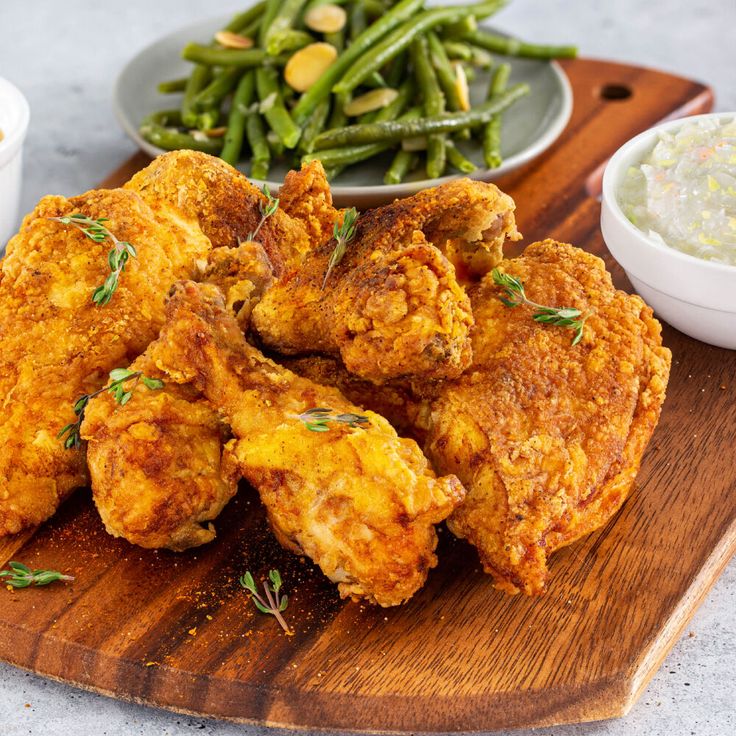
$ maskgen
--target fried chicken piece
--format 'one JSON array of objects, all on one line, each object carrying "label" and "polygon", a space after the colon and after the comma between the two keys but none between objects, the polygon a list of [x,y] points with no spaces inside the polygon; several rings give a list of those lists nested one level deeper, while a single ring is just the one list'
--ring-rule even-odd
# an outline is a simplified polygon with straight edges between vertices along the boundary
[{"label": "fried chicken piece", "polygon": [[[237,482],[223,473],[220,451],[228,433],[215,410],[193,386],[166,381],[162,390],[150,391],[139,382],[130,401],[120,406],[107,391],[90,401],[82,428],[82,438],[88,441],[88,464],[94,501],[109,533],[141,546],[179,551],[209,542],[215,537],[214,520],[237,489]],[[247,328],[247,320],[253,305],[271,282],[272,276],[268,260],[260,243],[246,242],[235,248],[219,247],[210,253],[202,280],[217,285],[225,296],[226,310],[235,315],[242,329]],[[154,378],[166,378],[153,364],[147,351],[129,367]]]},{"label": "fried chicken piece", "polygon": [[[242,173],[220,159],[203,153],[187,150],[180,150],[160,156],[147,167],[133,176],[125,187],[138,193],[156,211],[168,215],[197,221],[214,248],[235,247],[249,239],[258,227],[258,240],[263,246],[275,275],[296,267],[312,247],[308,228],[313,226],[291,217],[281,207],[260,225],[262,214],[261,209],[267,201],[263,193],[248,181]],[[318,178],[321,165],[311,168],[312,178]],[[309,204],[304,202],[300,211],[305,211]]]},{"label": "fried chicken piece", "polygon": [[319,386],[275,364],[247,343],[215,287],[187,282],[178,284],[167,307],[167,322],[158,341],[151,346],[149,355],[172,382],[192,382],[220,411],[236,437],[226,446],[230,477],[244,477],[259,490],[277,538],[285,547],[312,558],[346,597],[363,598],[383,606],[397,605],[408,599],[423,584],[429,569],[437,563],[433,552],[437,541],[434,525],[447,517],[463,497],[463,489],[453,476],[437,479],[414,441],[399,438],[386,420],[368,411],[365,415],[367,422],[353,427],[346,419],[328,422],[328,431],[310,431],[304,413],[314,407],[328,407],[334,415],[356,414],[358,410],[336,390]]},{"label": "fried chicken piece", "polygon": [[507,308],[499,299],[503,294],[489,275],[470,293],[477,325],[473,340],[474,366],[459,381],[446,385],[432,407],[431,424],[426,449],[438,472],[456,473],[468,490],[465,502],[447,522],[452,532],[477,546],[485,571],[494,576],[496,587],[510,593],[541,594],[546,587],[548,555],[601,526],[616,512],[629,494],[646,446],[657,423],[665,394],[672,354],[661,345],[660,326],[642,300],[614,288],[602,260],[576,248],[549,240],[529,246],[520,258],[501,262],[500,268],[523,281],[528,297],[539,304],[575,307],[587,315],[582,342],[573,347],[570,330],[534,322],[530,307]]},{"label": "fried chicken piece", "polygon": [[[194,387],[165,381],[163,389],[149,390],[142,382],[133,380],[125,388],[133,391],[133,397],[123,406],[119,406],[108,391],[89,402],[82,427],[82,437],[88,441],[87,456],[94,501],[109,534],[146,548],[166,548],[179,551],[211,541],[216,536],[212,523],[237,490],[236,480],[225,477],[221,467],[222,446],[227,434],[217,414]],[[129,368],[150,378],[166,378],[144,353]]]},{"label": "fried chicken piece", "polygon": [[309,237],[311,249],[332,239],[334,225],[342,220],[340,211],[334,208],[330,187],[323,167],[320,161],[316,160],[302,165],[301,170],[288,172],[279,191],[280,207],[285,213],[303,224]]},{"label": "fried chicken piece", "polygon": [[[196,261],[205,257],[211,246],[196,224],[181,218],[168,218],[148,206],[136,192],[120,189],[92,191],[71,199],[55,196],[45,197],[23,223],[21,230],[10,242],[0,269],[0,393],[3,397],[0,418],[0,535],[13,533],[46,520],[71,491],[87,482],[84,450],[65,449],[57,434],[60,428],[76,419],[71,407],[80,396],[103,387],[111,369],[128,365],[157,335],[164,318],[164,296],[175,279],[194,276]],[[93,219],[108,218],[104,224],[117,238],[134,244],[138,254],[128,262],[110,303],[97,307],[90,297],[109,275],[108,252],[111,248],[109,240],[96,244],[75,227],[48,219],[80,212]]]},{"label": "fried chicken piece", "polygon": [[457,377],[471,364],[469,332],[473,322],[467,295],[459,284],[455,266],[466,272],[488,269],[499,260],[503,241],[519,237],[514,224],[514,202],[493,185],[462,178],[366,213],[359,218],[356,231],[341,262],[324,281],[335,242],[331,240],[318,247],[299,267],[283,275],[254,310],[253,324],[265,346],[287,355],[315,352],[339,354],[350,372],[378,383],[399,377],[418,376],[428,380]]}]

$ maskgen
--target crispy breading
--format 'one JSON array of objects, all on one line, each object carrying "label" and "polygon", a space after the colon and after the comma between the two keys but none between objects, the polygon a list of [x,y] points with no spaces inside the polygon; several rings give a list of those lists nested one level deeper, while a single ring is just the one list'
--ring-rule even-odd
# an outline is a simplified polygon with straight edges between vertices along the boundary
[{"label": "crispy breading", "polygon": [[350,372],[380,384],[393,378],[416,376],[428,380],[458,377],[471,363],[469,332],[473,323],[468,299],[457,278],[456,267],[466,272],[485,271],[498,261],[504,240],[519,238],[514,222],[514,202],[491,184],[460,179],[361,215],[345,254],[325,283],[325,277],[335,241],[331,240],[318,247],[300,266],[280,279],[253,311],[253,325],[266,346],[287,355],[315,352],[339,354]]},{"label": "crispy breading", "polygon": [[286,214],[302,223],[307,231],[312,249],[332,238],[334,226],[341,218],[341,212],[334,208],[331,191],[321,162],[317,160],[302,165],[299,171],[293,170],[287,173],[284,182],[279,191],[280,207]]},{"label": "crispy breading", "polygon": [[[211,246],[196,224],[181,218],[167,218],[150,208],[136,192],[120,189],[92,191],[69,200],[56,196],[45,197],[23,223],[20,232],[10,241],[0,274],[0,424],[0,535],[13,533],[46,520],[73,489],[87,482],[84,450],[66,450],[57,435],[61,427],[75,420],[72,406],[79,397],[105,385],[110,369],[127,366],[156,336],[164,320],[164,296],[175,279],[195,275],[195,262],[205,257]],[[112,300],[102,307],[92,303],[92,291],[103,283],[111,271],[108,262],[109,240],[96,244],[74,227],[48,219],[81,212],[93,219],[107,217],[106,227],[119,238],[134,243],[138,256],[129,260]]]},{"label": "crispy breading", "polygon": [[[158,157],[147,167],[133,176],[124,186],[139,193],[154,211],[162,211],[164,215],[196,220],[214,247],[237,247],[240,243],[249,239],[261,221],[261,207],[267,202],[264,194],[247,180],[244,175],[220,159],[200,152],[181,150]],[[295,266],[311,248],[310,238],[305,225],[280,208],[265,220],[258,231],[258,241],[262,244],[276,275]]]},{"label": "crispy breading", "polygon": [[[226,429],[211,406],[192,386],[166,382],[160,390],[150,390],[141,382],[130,382],[125,388],[134,390],[132,398],[123,406],[119,406],[108,391],[89,402],[81,434],[87,442],[87,457],[95,504],[109,533],[146,548],[166,548],[179,551],[211,541],[216,536],[212,522],[237,490],[236,481],[225,477],[221,467],[222,446],[226,436]],[[130,366],[131,371],[141,371],[149,378],[165,378],[145,353]]]},{"label": "crispy breading", "polygon": [[547,559],[554,550],[603,525],[615,513],[629,493],[643,453],[659,418],[669,372],[671,353],[661,345],[660,326],[642,300],[615,289],[601,259],[576,248],[549,240],[529,246],[520,258],[501,262],[500,268],[523,281],[529,299],[545,305],[576,307],[588,316],[581,343],[571,346],[572,331],[533,321],[530,307],[507,308],[499,299],[503,294],[489,276],[470,293],[477,325],[473,342],[475,364],[460,380],[445,387],[433,405],[427,451],[438,471],[456,473],[468,490],[466,500],[447,523],[452,531],[477,546],[485,570],[494,576],[497,587],[510,593],[542,594],[547,583]]},{"label": "crispy breading", "polygon": [[384,418],[366,411],[367,425],[354,428],[343,422],[331,422],[328,431],[310,431],[301,415],[311,408],[326,407],[335,413],[354,414],[361,412],[336,390],[317,385],[273,363],[247,343],[215,287],[184,282],[177,285],[167,307],[167,323],[148,353],[169,380],[193,383],[226,418],[235,437],[226,447],[231,477],[244,477],[258,489],[276,536],[285,547],[312,558],[338,586],[342,596],[365,599],[383,606],[397,605],[408,599],[423,584],[429,569],[437,563],[434,551],[437,541],[434,525],[447,517],[463,497],[463,489],[453,475],[437,479],[414,441],[400,438]]}]

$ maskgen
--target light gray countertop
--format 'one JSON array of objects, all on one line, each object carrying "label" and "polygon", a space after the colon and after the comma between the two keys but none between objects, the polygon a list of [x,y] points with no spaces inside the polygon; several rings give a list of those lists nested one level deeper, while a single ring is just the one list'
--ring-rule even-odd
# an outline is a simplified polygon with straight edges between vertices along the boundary
[{"label": "light gray countertop", "polygon": [[[240,0],[205,3],[194,0],[128,0],[124,2],[69,0],[1,0],[0,5],[0,73],[21,88],[31,105],[31,127],[26,145],[22,210],[29,211],[44,193],[72,195],[90,188],[136,150],[119,129],[111,111],[111,90],[118,71],[131,56],[160,35],[198,19],[241,9],[246,3]],[[516,0],[496,18],[499,26],[509,32],[538,41],[577,42],[584,56],[606,58],[660,68],[709,83],[715,89],[717,110],[736,110],[734,27],[736,23],[736,0],[692,0],[688,4],[666,0],[619,0],[615,3],[586,0]],[[611,736],[678,736],[682,734],[713,736],[736,732],[736,563],[731,562],[636,706],[625,719],[594,724],[541,729],[534,734],[565,736],[596,734]],[[247,733],[275,735],[282,732],[253,729],[172,714],[89,694],[0,664],[0,732],[6,736],[37,734],[47,736],[116,736],[206,734],[225,736]]]}]

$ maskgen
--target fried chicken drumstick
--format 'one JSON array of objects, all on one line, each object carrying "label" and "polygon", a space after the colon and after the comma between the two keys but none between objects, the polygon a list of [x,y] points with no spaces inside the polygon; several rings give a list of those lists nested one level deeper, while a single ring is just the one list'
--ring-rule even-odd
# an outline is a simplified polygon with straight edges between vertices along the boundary
[{"label": "fried chicken drumstick", "polygon": [[[386,419],[367,411],[363,417],[337,390],[319,386],[273,363],[246,342],[235,319],[225,308],[218,290],[214,286],[183,282],[177,285],[167,307],[167,321],[159,339],[148,350],[148,356],[171,381],[194,384],[219,411],[231,428],[234,438],[226,447],[225,465],[231,478],[246,478],[259,492],[275,534],[283,546],[312,558],[346,597],[363,598],[383,606],[399,605],[422,586],[429,569],[437,563],[434,551],[437,541],[434,525],[445,519],[462,499],[464,491],[454,475],[437,479],[414,441],[399,438]],[[311,431],[309,410],[322,408],[333,417],[321,431]]]},{"label": "fried chicken drumstick", "polygon": [[266,346],[285,355],[315,352],[340,355],[350,372],[378,383],[399,377],[417,376],[426,379],[455,378],[471,364],[470,332],[473,322],[469,301],[457,278],[487,272],[500,258],[503,241],[519,239],[515,225],[513,200],[490,184],[463,179],[456,180],[362,215],[344,256],[325,281],[330,258],[336,244],[333,239],[317,247],[298,267],[284,274],[253,311],[253,326]]}]

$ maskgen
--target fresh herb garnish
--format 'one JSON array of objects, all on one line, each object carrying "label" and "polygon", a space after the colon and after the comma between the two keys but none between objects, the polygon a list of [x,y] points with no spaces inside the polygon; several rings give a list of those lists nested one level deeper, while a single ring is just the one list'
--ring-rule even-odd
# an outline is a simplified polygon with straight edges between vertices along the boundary
[{"label": "fresh herb garnish", "polygon": [[324,289],[328,279],[333,269],[342,261],[347,249],[347,244],[354,238],[356,227],[356,222],[358,218],[358,213],[355,207],[346,211],[341,225],[335,223],[333,232],[333,236],[336,243],[328,262],[328,266],[325,274],[321,288]]},{"label": "fresh herb garnish", "polygon": [[[128,369],[119,368],[111,371],[109,375],[111,382],[95,392],[82,395],[73,406],[74,413],[77,417],[76,421],[65,426],[59,431],[57,438],[64,440],[65,449],[78,448],[81,442],[80,431],[86,408],[90,400],[103,392],[108,391],[112,394],[117,404],[124,406],[130,400],[137,385],[140,380],[150,390],[157,390],[164,387],[164,383],[161,379],[146,377],[142,371],[132,371]],[[125,384],[132,380],[136,382],[127,390]]]},{"label": "fresh herb garnish", "polygon": [[118,287],[120,276],[125,269],[126,264],[130,257],[136,257],[137,253],[135,247],[127,241],[119,241],[116,237],[103,223],[107,222],[109,218],[92,219],[80,213],[61,217],[53,217],[48,219],[67,225],[71,225],[77,228],[93,241],[97,243],[101,243],[108,239],[113,243],[113,247],[108,254],[108,262],[111,272],[102,286],[97,287],[92,294],[92,301],[98,306],[103,306],[109,303]]},{"label": "fresh herb garnish", "polygon": [[27,566],[19,562],[12,561],[8,563],[11,570],[4,570],[0,571],[0,577],[6,578],[5,583],[15,588],[23,588],[28,587],[33,584],[37,586],[44,586],[59,580],[66,581],[74,581],[74,576],[65,575],[57,571],[49,570],[32,570]]},{"label": "fresh herb garnish", "polygon": [[265,593],[265,598],[259,593],[252,575],[248,570],[239,580],[241,586],[251,593],[253,602],[258,610],[263,613],[273,615],[286,633],[290,635],[293,633],[281,614],[288,606],[288,596],[280,593],[282,582],[279,570],[269,570],[269,582],[264,580],[263,586]]},{"label": "fresh herb garnish", "polygon": [[516,307],[522,305],[529,305],[537,310],[533,315],[534,320],[541,323],[564,327],[575,331],[572,342],[573,346],[578,344],[582,338],[585,322],[589,315],[583,316],[579,309],[567,307],[552,307],[541,305],[528,299],[526,296],[523,284],[520,280],[495,268],[492,272],[492,277],[495,284],[503,288],[506,293],[506,297],[499,297],[500,301],[508,307]]},{"label": "fresh herb garnish", "polygon": [[299,419],[303,422],[310,431],[319,432],[325,432],[329,431],[328,422],[334,422],[343,423],[352,428],[363,428],[370,423],[369,419],[365,416],[351,413],[345,413],[333,415],[332,409],[324,407],[316,407],[310,409],[299,415]]},{"label": "fresh herb garnish", "polygon": [[265,184],[262,191],[266,198],[266,202],[260,202],[259,207],[261,218],[255,230],[250,233],[247,238],[247,241],[255,241],[256,238],[260,230],[268,218],[274,215],[279,206],[279,199],[272,196],[268,187],[269,186]]}]

